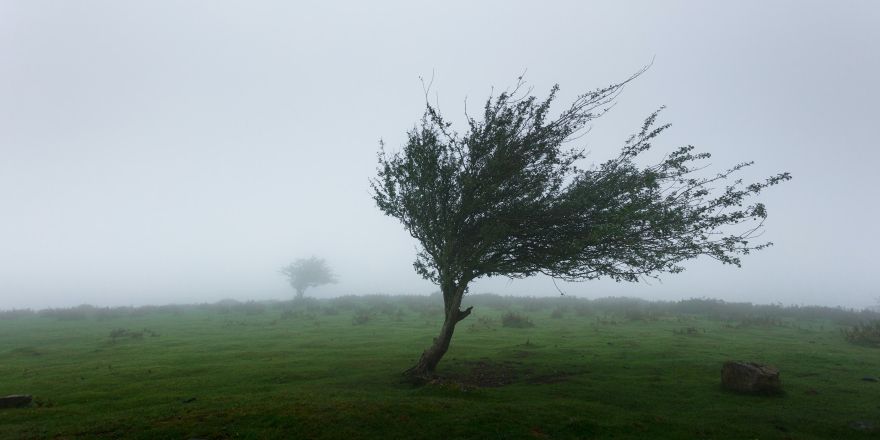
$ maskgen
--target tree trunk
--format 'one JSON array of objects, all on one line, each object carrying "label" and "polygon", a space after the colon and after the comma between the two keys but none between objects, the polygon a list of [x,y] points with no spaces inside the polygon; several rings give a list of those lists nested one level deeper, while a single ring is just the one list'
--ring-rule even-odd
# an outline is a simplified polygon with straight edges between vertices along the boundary
[{"label": "tree trunk", "polygon": [[300,300],[302,300],[304,297],[304,293],[305,289],[297,289],[295,299]]},{"label": "tree trunk", "polygon": [[447,351],[454,332],[455,327],[458,322],[464,319],[471,313],[472,307],[468,307],[464,312],[459,309],[465,289],[463,286],[459,288],[453,288],[449,295],[444,292],[445,312],[445,318],[439,335],[434,339],[433,344],[423,352],[417,364],[404,372],[404,374],[415,380],[422,381],[432,379],[438,364]]}]

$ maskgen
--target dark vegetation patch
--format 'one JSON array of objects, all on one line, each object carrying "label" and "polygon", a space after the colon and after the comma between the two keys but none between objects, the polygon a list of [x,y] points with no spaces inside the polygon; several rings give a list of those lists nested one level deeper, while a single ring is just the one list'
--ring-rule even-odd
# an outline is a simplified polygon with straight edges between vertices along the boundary
[{"label": "dark vegetation patch", "polygon": [[695,327],[682,327],[684,328],[673,329],[673,334],[683,336],[695,336],[705,332],[705,329],[699,329]]},{"label": "dark vegetation patch", "polygon": [[873,347],[880,347],[880,320],[875,320],[869,322],[859,323],[847,328],[841,328],[841,332],[845,339],[850,342],[855,344]]},{"label": "dark vegetation patch", "polygon": [[12,309],[10,310],[6,310],[0,311],[0,320],[13,320],[32,316],[36,313],[30,309]]},{"label": "dark vegetation patch", "polygon": [[[518,308],[526,312],[543,313],[551,309],[551,317],[561,319],[571,311],[577,317],[601,315],[606,323],[624,321],[653,321],[670,317],[681,320],[693,316],[732,323],[732,326],[749,327],[788,326],[793,321],[825,320],[832,324],[855,326],[880,319],[880,312],[872,310],[858,310],[839,307],[763,305],[731,302],[704,298],[696,298],[672,302],[651,302],[634,298],[616,297],[589,299],[570,297],[506,297],[490,294],[470,294],[465,297],[466,306],[475,306],[475,310],[506,312]],[[230,315],[258,316],[270,311],[295,314],[290,318],[309,317],[308,313],[332,316],[344,312],[353,312],[359,309],[367,309],[376,314],[391,317],[404,317],[407,310],[424,319],[441,318],[443,314],[442,301],[438,292],[430,296],[392,296],[385,295],[345,296],[328,299],[305,298],[294,301],[239,301],[228,299],[213,303],[128,307],[99,307],[84,305],[68,308],[53,308],[36,311],[28,309],[0,310],[0,320],[20,319],[35,316],[63,321],[120,319],[161,315],[181,316],[187,314],[209,312]]]},{"label": "dark vegetation patch", "polygon": [[109,335],[110,339],[114,342],[125,339],[136,340],[142,339],[146,336],[151,337],[159,337],[158,333],[152,330],[145,328],[137,331],[124,328],[117,328],[112,330]]},{"label": "dark vegetation patch", "polygon": [[312,320],[316,318],[315,314],[304,309],[285,309],[281,314],[279,319],[284,320]]},{"label": "dark vegetation patch", "polygon": [[878,424],[872,421],[868,420],[856,420],[849,423],[849,427],[857,431],[868,432],[875,432],[880,431],[878,428]]},{"label": "dark vegetation patch", "polygon": [[508,312],[503,314],[501,318],[502,326],[510,328],[530,328],[535,326],[531,319],[524,315],[518,314],[514,312]]},{"label": "dark vegetation patch", "polygon": [[352,325],[364,325],[368,323],[373,320],[373,313],[366,309],[358,309],[354,314],[352,321]]},{"label": "dark vegetation patch", "polygon": [[492,331],[496,330],[496,320],[488,316],[479,316],[472,320],[474,321],[467,327],[471,331]]},{"label": "dark vegetation patch", "polygon": [[657,312],[644,309],[640,308],[634,308],[632,309],[628,309],[623,312],[623,316],[625,320],[632,321],[641,321],[645,322],[652,321],[656,321],[660,318],[660,314]]}]

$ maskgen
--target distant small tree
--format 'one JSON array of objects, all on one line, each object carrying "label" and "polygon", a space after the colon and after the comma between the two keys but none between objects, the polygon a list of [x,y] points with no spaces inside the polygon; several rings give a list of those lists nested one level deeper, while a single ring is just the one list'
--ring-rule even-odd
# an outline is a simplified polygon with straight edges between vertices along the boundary
[{"label": "distant small tree", "polygon": [[287,277],[290,284],[296,291],[296,298],[300,299],[304,297],[305,290],[310,287],[314,287],[338,282],[336,277],[329,268],[324,259],[313,257],[306,259],[299,259],[292,263],[280,269],[280,272]]},{"label": "distant small tree", "polygon": [[582,135],[589,122],[602,115],[625,84],[642,72],[625,81],[580,95],[556,116],[551,115],[551,106],[559,87],[554,86],[545,100],[520,92],[522,84],[487,100],[479,118],[467,117],[467,130],[459,135],[429,102],[420,124],[411,130],[401,152],[388,155],[380,142],[378,177],[371,181],[374,199],[381,211],[399,220],[407,231],[422,244],[413,267],[420,275],[440,286],[445,306],[445,319],[438,336],[408,372],[415,377],[430,377],[448,348],[456,324],[471,314],[471,308],[459,309],[470,282],[481,277],[500,276],[518,278],[541,274],[572,281],[606,277],[619,281],[635,281],[664,272],[681,272],[680,262],[704,255],[727,264],[740,265],[739,256],[766,247],[771,243],[752,244],[751,239],[759,235],[767,212],[763,204],[747,201],[764,189],[790,178],[787,172],[745,186],[740,179],[723,186],[724,180],[752,163],[740,163],[720,173],[698,176],[709,153],[695,153],[690,145],[669,152],[658,164],[643,166],[636,159],[668,125],[655,126],[659,110],[649,116],[639,131],[627,139],[617,157],[585,170],[579,167],[585,151],[562,147]]}]

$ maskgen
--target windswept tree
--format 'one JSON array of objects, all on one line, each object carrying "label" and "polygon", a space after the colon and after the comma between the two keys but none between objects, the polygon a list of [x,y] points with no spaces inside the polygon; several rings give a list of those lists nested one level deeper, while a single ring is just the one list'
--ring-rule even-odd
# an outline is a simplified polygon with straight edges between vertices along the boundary
[{"label": "windswept tree", "polygon": [[290,284],[296,291],[296,299],[302,299],[307,288],[338,282],[335,276],[326,263],[324,259],[312,256],[311,258],[305,259],[299,259],[292,263],[280,269],[280,273],[286,276]]},{"label": "windswept tree", "polygon": [[566,146],[583,134],[589,122],[602,115],[627,83],[639,75],[643,70],[624,81],[578,96],[567,108],[555,113],[550,109],[559,88],[555,85],[543,101],[522,90],[522,77],[516,88],[488,98],[478,118],[467,116],[467,129],[459,134],[430,102],[421,120],[410,132],[402,150],[389,155],[380,142],[378,176],[371,181],[373,196],[380,210],[397,219],[421,245],[413,266],[418,274],[440,286],[446,313],[439,335],[407,372],[414,377],[431,377],[449,346],[456,324],[468,316],[472,308],[460,309],[470,282],[481,277],[502,276],[518,278],[541,274],[568,281],[604,278],[633,282],[665,272],[682,272],[681,262],[705,255],[726,264],[740,266],[740,256],[769,246],[770,242],[752,243],[761,231],[767,212],[764,205],[749,200],[766,188],[791,178],[786,172],[749,185],[730,177],[752,163],[741,163],[715,174],[701,173],[710,154],[695,152],[691,145],[670,151],[658,164],[643,166],[635,161],[669,125],[657,123],[658,111],[650,115],[637,133],[628,138],[617,156],[599,165],[580,168],[586,152]]}]

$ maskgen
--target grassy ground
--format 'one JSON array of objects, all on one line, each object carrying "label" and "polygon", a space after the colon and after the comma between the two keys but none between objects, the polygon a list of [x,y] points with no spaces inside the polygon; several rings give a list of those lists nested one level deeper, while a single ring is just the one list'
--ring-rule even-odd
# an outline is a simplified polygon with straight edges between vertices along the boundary
[{"label": "grassy ground", "polygon": [[[331,309],[314,302],[308,308],[279,305],[266,308],[159,310],[137,316],[28,316],[0,321],[0,394],[34,394],[38,402],[30,408],[0,410],[0,438],[127,438],[139,439],[236,438],[667,438],[808,439],[877,438],[880,434],[880,383],[861,379],[880,375],[880,350],[844,342],[837,326],[825,320],[768,319],[735,321],[688,315],[652,314],[627,317],[588,311],[518,310],[535,322],[532,328],[509,328],[501,326],[502,307],[477,306],[473,315],[459,325],[451,350],[439,367],[446,380],[417,388],[402,382],[399,373],[413,363],[438,330],[441,318],[434,309],[421,309],[393,303],[359,313],[356,306]],[[728,359],[752,360],[780,367],[785,394],[774,398],[725,393],[719,386],[721,364]]]}]

